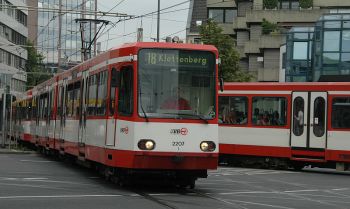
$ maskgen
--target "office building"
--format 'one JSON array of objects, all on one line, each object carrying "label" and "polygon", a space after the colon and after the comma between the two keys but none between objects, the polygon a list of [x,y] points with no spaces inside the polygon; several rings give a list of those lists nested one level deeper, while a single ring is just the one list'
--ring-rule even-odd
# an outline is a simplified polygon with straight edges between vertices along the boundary
[{"label": "office building", "polygon": [[[29,12],[30,20],[29,35],[29,39],[34,42],[38,50],[44,57],[44,63],[47,69],[51,69],[52,72],[56,72],[57,68],[64,69],[68,69],[82,61],[81,50],[82,46],[80,24],[76,19],[95,19],[95,15],[87,15],[85,12],[97,10],[96,4],[96,0],[28,0],[29,7],[30,6],[39,8],[37,10]],[[93,34],[95,34],[95,25],[89,22],[83,26],[85,40],[89,40],[93,38]],[[94,51],[94,44],[92,47],[92,51]],[[75,12],[71,12],[71,10],[75,10]]]},{"label": "office building", "polygon": [[236,47],[240,55],[240,68],[254,75],[256,81],[279,81],[280,63],[280,48],[282,44],[286,42],[286,34],[291,28],[296,26],[303,27],[312,27],[323,14],[330,13],[344,12],[350,9],[350,1],[340,0],[313,0],[309,1],[293,0],[266,1],[262,0],[242,0],[228,1],[206,0],[194,0],[191,5],[188,21],[187,41],[191,43],[199,43],[200,39],[196,22],[197,23],[202,21],[203,25],[208,18],[212,18],[224,29],[224,33],[232,36],[236,42]]}]

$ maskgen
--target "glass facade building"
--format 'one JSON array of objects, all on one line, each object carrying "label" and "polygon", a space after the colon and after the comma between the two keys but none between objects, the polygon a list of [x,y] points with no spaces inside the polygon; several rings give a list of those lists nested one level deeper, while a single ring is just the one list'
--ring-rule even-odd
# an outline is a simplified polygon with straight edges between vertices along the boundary
[{"label": "glass facade building", "polygon": [[315,46],[313,55],[314,64],[313,81],[319,80],[320,76],[325,75],[350,75],[350,14],[330,14],[322,16],[316,24],[315,31]]},{"label": "glass facade building", "polygon": [[[81,51],[81,41],[80,24],[74,20],[80,18],[92,19],[96,18],[92,15],[85,15],[83,11],[95,11],[95,0],[38,0],[38,30],[36,40],[38,49],[43,55],[45,57],[44,62],[48,68],[57,68],[58,60],[60,59],[61,68],[68,68],[82,61]],[[94,24],[84,24],[84,37],[90,37],[95,31]],[[67,10],[74,10],[78,11],[77,13],[67,12]],[[47,12],[45,8],[54,9]],[[61,40],[59,40],[59,32],[61,32]],[[61,17],[59,14],[59,9],[61,9]],[[61,1],[61,7],[58,5]],[[60,21],[61,23],[61,27],[59,27]],[[41,11],[40,8],[43,8]]]},{"label": "glass facade building", "polygon": [[286,69],[285,74],[286,78],[285,81],[290,82],[299,82],[312,81],[312,52],[314,32],[314,27],[296,27],[291,29],[286,38],[286,52],[284,56],[285,68]]},{"label": "glass facade building", "polygon": [[285,70],[285,81],[290,82],[318,81],[321,76],[336,75],[350,75],[350,14],[341,14],[340,13],[323,15],[316,23],[315,27],[296,27],[291,29],[287,35],[286,42],[286,52],[284,56]]}]

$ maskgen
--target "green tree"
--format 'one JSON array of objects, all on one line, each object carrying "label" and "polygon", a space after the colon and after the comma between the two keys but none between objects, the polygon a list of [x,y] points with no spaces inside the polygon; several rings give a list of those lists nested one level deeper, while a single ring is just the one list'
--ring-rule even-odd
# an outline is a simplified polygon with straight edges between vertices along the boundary
[{"label": "green tree", "polygon": [[26,48],[28,53],[28,58],[25,67],[25,69],[27,73],[27,89],[29,89],[38,84],[50,78],[51,76],[45,69],[43,63],[44,56],[37,51],[34,47],[33,43],[29,41],[28,40]]},{"label": "green tree", "polygon": [[208,44],[216,46],[219,52],[219,56],[221,60],[221,65],[220,69],[224,80],[227,81],[236,81],[240,82],[247,81],[251,81],[252,75],[247,72],[243,72],[239,67],[239,61],[240,59],[239,54],[234,47],[234,42],[232,38],[228,35],[222,34],[223,30],[218,24],[211,20],[208,20],[206,24],[200,26],[200,33],[201,39],[204,44]]}]

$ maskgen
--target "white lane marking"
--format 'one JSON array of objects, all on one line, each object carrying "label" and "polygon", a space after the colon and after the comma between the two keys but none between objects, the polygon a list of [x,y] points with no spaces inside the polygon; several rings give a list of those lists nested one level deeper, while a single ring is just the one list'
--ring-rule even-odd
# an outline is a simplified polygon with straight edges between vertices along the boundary
[{"label": "white lane marking", "polygon": [[23,178],[23,180],[44,180],[49,179],[44,177],[40,178],[41,177],[37,178]]},{"label": "white lane marking", "polygon": [[242,203],[254,205],[264,206],[274,208],[289,209],[297,209],[295,208],[287,207],[283,206],[275,205],[266,204],[254,202],[243,201],[235,200],[227,200],[230,201],[240,203]]},{"label": "white lane marking", "polygon": [[249,175],[263,175],[278,174],[293,174],[296,172],[286,171],[259,171],[261,172],[257,171],[253,171],[251,172],[247,172],[244,174]]},{"label": "white lane marking", "polygon": [[61,190],[67,190],[67,189],[55,187],[43,185],[34,185],[22,184],[6,183],[0,183],[0,185],[13,186],[23,187],[38,188],[53,189],[58,190],[56,189]]},{"label": "white lane marking", "polygon": [[56,161],[51,161],[37,160],[19,160],[22,162],[29,162],[42,163],[51,163]]},{"label": "white lane marking", "polygon": [[[217,193],[217,194],[221,195],[225,195],[240,194],[268,194],[281,193],[279,192],[263,191],[244,191],[242,192],[229,192]],[[210,194],[216,194],[214,193],[207,193]]]},{"label": "white lane marking", "polygon": [[33,177],[22,178],[6,177],[0,177],[0,180],[9,181],[31,181],[42,180],[46,180],[49,178],[43,177],[37,177],[33,178]]},{"label": "white lane marking", "polygon": [[336,189],[330,189],[336,191],[340,191],[349,190],[349,188],[340,188]]},{"label": "white lane marking", "polygon": [[292,193],[307,192],[316,192],[321,190],[313,189],[309,189],[311,190],[297,190],[283,191],[283,192],[288,193]]}]

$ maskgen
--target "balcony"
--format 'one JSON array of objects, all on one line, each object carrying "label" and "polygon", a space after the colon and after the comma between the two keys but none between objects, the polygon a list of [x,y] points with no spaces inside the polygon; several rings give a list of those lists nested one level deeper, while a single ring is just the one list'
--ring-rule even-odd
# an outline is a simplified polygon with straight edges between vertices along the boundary
[{"label": "balcony", "polygon": [[280,48],[281,44],[285,43],[284,42],[285,36],[281,34],[273,34],[269,35],[265,35],[261,36],[260,42],[259,47],[260,45],[260,49],[267,48]]},{"label": "balcony", "polygon": [[257,80],[261,82],[262,81],[278,81],[279,79],[279,69],[272,69],[262,68],[258,70],[258,73]]},{"label": "balcony", "polygon": [[261,36],[260,40],[249,41],[245,43],[244,48],[244,53],[246,54],[255,53],[261,53],[261,49],[269,48],[270,49],[276,48],[280,48],[281,44],[285,43],[284,42],[284,38],[286,38],[281,34],[275,34],[277,35],[271,34],[273,35],[265,35]]},{"label": "balcony", "polygon": [[258,23],[262,22],[263,18],[271,22],[277,22],[277,23],[281,22],[285,23],[288,22],[292,22],[294,23],[299,22],[303,23],[308,22],[315,22],[319,19],[321,15],[327,12],[329,10],[318,10],[320,9],[314,10],[303,9],[301,10],[261,10],[247,11],[246,16],[246,22],[249,23]]},{"label": "balcony", "polygon": [[259,42],[260,41],[249,41],[245,43],[244,48],[244,53],[247,54],[253,53],[257,54],[255,53],[260,53]]},{"label": "balcony", "polygon": [[348,7],[349,5],[349,1],[343,0],[313,0],[313,7]]},{"label": "balcony", "polygon": [[218,24],[223,30],[223,34],[228,34],[230,35],[234,33],[233,28],[233,27],[232,23],[220,23]]},{"label": "balcony", "polygon": [[233,23],[233,27],[235,30],[238,29],[247,29],[247,26],[246,17],[236,17]]}]

